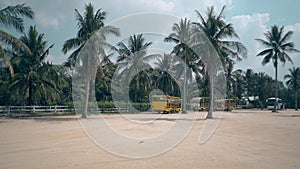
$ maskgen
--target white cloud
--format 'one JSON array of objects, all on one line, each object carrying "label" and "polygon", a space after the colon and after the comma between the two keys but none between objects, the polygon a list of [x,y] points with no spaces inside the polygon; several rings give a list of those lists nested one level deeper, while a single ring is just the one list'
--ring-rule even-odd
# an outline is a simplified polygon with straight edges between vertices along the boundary
[{"label": "white cloud", "polygon": [[297,33],[300,33],[300,23],[297,23],[293,25],[289,25],[285,26],[286,31],[287,30],[291,30]]},{"label": "white cloud", "polygon": [[232,17],[231,20],[235,29],[237,33],[240,37],[240,41],[247,47],[248,51],[248,57],[244,60],[242,62],[238,62],[235,67],[237,68],[235,69],[240,69],[245,70],[250,68],[256,71],[257,72],[265,72],[271,75],[272,77],[273,73],[273,65],[271,64],[264,66],[261,65],[262,59],[262,57],[257,57],[256,55],[263,49],[261,45],[254,39],[259,38],[264,38],[264,34],[267,30],[267,25],[269,21],[270,15],[267,13],[255,13],[257,14],[249,15],[241,15]]},{"label": "white cloud", "polygon": [[153,1],[145,0],[141,0],[139,1],[138,1],[142,6],[145,5],[150,8],[155,9],[161,12],[170,12],[174,9],[174,5],[175,6],[173,2],[167,2],[163,0],[151,0]]},{"label": "white cloud", "polygon": [[198,1],[192,0],[176,0],[174,1],[173,1],[175,5],[175,9],[173,12],[173,14],[181,17],[186,17],[192,20],[197,20],[195,11],[193,10],[198,10],[201,14],[205,14],[207,10],[208,7],[213,6],[214,6],[216,14],[217,13],[219,13],[223,6],[226,5],[226,7],[225,12],[229,10],[231,10],[233,5],[232,0],[202,0]]},{"label": "white cloud", "polygon": [[[268,63],[267,65],[263,66],[261,64],[263,57],[256,57],[257,54],[265,48],[254,40],[257,38],[264,39],[264,33],[271,29],[267,25],[269,26],[270,14],[266,13],[261,14],[261,13],[251,15],[245,15],[235,16],[231,18],[232,23],[233,23],[237,33],[240,37],[240,41],[245,44],[248,49],[249,53],[248,54],[248,58],[241,62],[236,64],[236,68],[239,68],[244,70],[249,68],[254,69],[255,72],[265,72],[274,78],[274,68],[272,63]],[[295,42],[296,46],[299,50],[300,44],[300,22],[293,25],[285,25],[285,32],[289,30],[294,31],[294,35],[290,41]],[[284,66],[280,63],[278,74],[278,79],[283,81],[283,76],[288,73],[288,69],[293,66],[291,63],[287,62]],[[294,66],[300,66],[300,54],[290,54],[294,62]]]},{"label": "white cloud", "polygon": [[41,14],[37,16],[36,19],[37,23],[42,26],[45,27],[50,27],[56,29],[54,30],[58,30],[60,26],[59,22],[60,24],[60,22],[58,18],[51,18],[46,16],[42,14]]},{"label": "white cloud", "polygon": [[232,19],[231,19],[235,27],[239,33],[244,34],[249,33],[253,33],[257,37],[261,38],[263,34],[261,34],[267,30],[266,25],[269,21],[269,19],[270,15],[266,13],[262,14],[258,13],[259,14],[247,15],[241,15],[232,17]]}]

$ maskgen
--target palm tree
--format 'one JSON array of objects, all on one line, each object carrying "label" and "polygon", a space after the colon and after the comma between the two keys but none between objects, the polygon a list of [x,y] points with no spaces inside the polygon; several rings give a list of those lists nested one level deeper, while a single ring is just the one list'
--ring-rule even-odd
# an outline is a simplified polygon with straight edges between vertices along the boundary
[{"label": "palm tree", "polygon": [[[30,7],[25,4],[19,4],[21,5],[9,6],[0,10],[0,24],[7,28],[12,28],[19,32],[23,32],[24,30],[24,26],[22,17],[26,17],[32,19],[34,15],[34,13]],[[24,43],[17,38],[1,29],[0,30],[0,43],[1,41],[0,50],[0,56],[3,60],[5,65],[7,66],[9,70],[11,75],[13,75],[14,71],[9,58],[5,51],[5,46],[2,45],[10,46],[12,49],[19,50],[21,49],[28,53],[30,53],[30,51]]]},{"label": "palm tree", "polygon": [[[147,48],[153,43],[151,42],[145,42],[145,40],[142,33],[137,35],[134,35],[129,38],[127,43],[129,43],[127,45],[122,42],[118,43],[118,47],[119,47],[118,51],[120,55],[118,56],[117,60],[117,64],[120,66],[119,69],[123,69],[121,73],[128,77],[128,79],[132,79],[133,85],[132,87],[135,87],[133,99],[134,101],[138,101],[138,92],[142,90],[146,90],[146,88],[150,88],[151,83],[151,79],[149,73],[149,72],[143,70],[145,69],[149,68],[150,70],[151,66],[147,61],[151,60],[153,58],[157,56],[155,55],[147,55]],[[139,70],[142,70],[140,73]]]},{"label": "palm tree", "polygon": [[[213,5],[207,11],[206,15],[207,15],[206,19],[202,16],[200,12],[196,10],[196,13],[200,20],[200,22],[194,22],[193,25],[207,36],[210,42],[214,47],[218,54],[226,72],[226,65],[231,65],[227,63],[233,62],[233,59],[239,61],[247,55],[247,50],[245,46],[240,42],[227,39],[236,38],[240,37],[237,35],[233,26],[231,23],[226,23],[225,21],[223,12],[224,12],[225,7],[224,5],[218,16],[215,14]],[[212,118],[213,96],[213,89],[210,90],[211,99],[210,110],[208,113],[207,118]],[[212,85],[214,82],[212,75],[210,75],[211,88],[213,87]]]},{"label": "palm tree", "polygon": [[133,54],[137,53],[142,57],[146,55],[146,51],[149,46],[152,45],[152,42],[146,42],[145,44],[145,39],[143,36],[143,34],[139,34],[137,35],[130,36],[129,40],[128,41],[128,46],[127,46],[122,42],[121,42],[118,44],[119,48],[118,52],[119,50],[120,55],[117,60],[117,62],[121,62],[124,60],[125,60],[132,59],[130,60],[137,59],[132,57],[135,57],[131,55],[135,55]]},{"label": "palm tree", "polygon": [[96,84],[96,97],[97,101],[101,100],[110,101],[112,100],[111,95],[111,84],[114,73],[117,67],[117,65],[112,62],[110,58],[110,57],[114,55],[112,54],[107,55],[105,54],[101,63],[101,68],[99,67],[96,74],[96,80],[95,78]]},{"label": "palm tree", "polygon": [[256,85],[256,81],[257,79],[255,77],[255,71],[254,73],[253,69],[247,69],[245,72],[245,85],[247,96],[253,96],[255,95],[255,91],[253,90],[255,90],[257,86]]},{"label": "palm tree", "polygon": [[238,98],[241,99],[243,95],[245,92],[245,79],[243,75],[243,71],[240,69],[233,71],[233,95]]},{"label": "palm tree", "polygon": [[[299,52],[299,50],[295,49],[294,46],[295,46],[293,42],[287,42],[291,37],[293,33],[293,31],[289,31],[286,33],[284,33],[284,27],[283,25],[280,29],[277,25],[271,26],[271,30],[264,33],[265,39],[255,39],[261,44],[267,48],[265,49],[256,55],[259,56],[263,56],[262,65],[264,65],[268,63],[272,60],[275,70],[275,98],[279,97],[278,96],[278,79],[277,81],[278,73],[278,61],[282,61],[284,65],[286,61],[291,61],[289,62],[293,63],[292,60],[288,54],[288,53],[293,52]],[[274,106],[273,112],[276,112],[276,106]]]},{"label": "palm tree", "polygon": [[82,115],[83,119],[87,117],[87,111],[89,99],[90,87],[91,81],[95,79],[95,73],[97,70],[100,65],[99,55],[103,56],[105,52],[104,53],[104,48],[111,45],[106,42],[106,35],[111,34],[118,36],[120,35],[119,29],[111,26],[105,26],[104,21],[106,17],[106,12],[98,9],[94,15],[94,8],[91,3],[90,3],[85,6],[85,12],[82,16],[76,8],[75,10],[76,18],[79,29],[75,38],[72,38],[64,42],[62,50],[64,54],[73,49],[75,49],[74,51],[68,58],[66,65],[70,65],[72,67],[76,66],[81,66],[80,70],[85,84],[85,94],[84,109]]},{"label": "palm tree", "polygon": [[192,23],[199,29],[203,31],[217,51],[222,62],[224,67],[226,67],[225,65],[233,59],[237,59],[235,60],[240,61],[247,55],[247,50],[245,46],[240,42],[231,40],[225,40],[228,38],[239,38],[239,36],[237,35],[233,26],[231,23],[226,23],[224,18],[225,18],[223,13],[225,9],[224,5],[222,9],[219,14],[220,15],[215,15],[213,6],[211,6],[207,11],[206,15],[207,15],[206,19],[201,15],[199,11],[196,10],[196,13],[200,20],[199,24],[196,22]]},{"label": "palm tree", "polygon": [[193,70],[196,74],[199,74],[200,70],[199,66],[203,66],[203,65],[197,54],[193,51],[192,46],[192,37],[193,35],[191,22],[189,21],[185,18],[186,19],[181,19],[179,23],[174,23],[172,30],[173,32],[164,39],[165,42],[171,42],[176,43],[176,45],[173,50],[172,53],[179,57],[183,60],[185,64],[184,65],[183,75],[184,79],[183,88],[183,107],[182,112],[186,114],[187,84],[187,71],[188,67]]},{"label": "palm tree", "polygon": [[[32,105],[39,103],[36,98],[39,98],[39,100],[44,99],[47,97],[51,100],[54,100],[55,97],[58,97],[58,93],[57,89],[56,84],[58,80],[58,76],[56,72],[49,63],[42,63],[48,54],[50,49],[55,45],[53,44],[46,49],[47,43],[44,39],[44,34],[39,34],[35,26],[30,26],[28,33],[21,36],[20,39],[27,47],[30,51],[30,54],[23,52],[16,52],[11,60],[13,66],[16,74],[9,88],[16,91],[18,93],[28,99],[27,104]],[[45,100],[44,103],[47,104]]]},{"label": "palm tree", "polygon": [[159,61],[155,63],[155,68],[157,68],[158,78],[156,81],[156,83],[157,87],[163,91],[165,93],[169,95],[176,96],[177,96],[181,93],[177,92],[179,91],[178,86],[176,82],[170,73],[175,72],[174,68],[176,68],[176,63],[177,65],[178,61],[176,61],[176,57],[172,57],[172,56],[168,54],[164,54],[164,56],[159,58],[158,60]]},{"label": "palm tree", "polygon": [[300,67],[295,68],[294,66],[293,69],[289,69],[289,74],[286,74],[284,77],[284,79],[287,79],[286,84],[290,89],[294,91],[295,97],[295,110],[298,110],[298,106],[297,101],[298,91],[300,87]]}]

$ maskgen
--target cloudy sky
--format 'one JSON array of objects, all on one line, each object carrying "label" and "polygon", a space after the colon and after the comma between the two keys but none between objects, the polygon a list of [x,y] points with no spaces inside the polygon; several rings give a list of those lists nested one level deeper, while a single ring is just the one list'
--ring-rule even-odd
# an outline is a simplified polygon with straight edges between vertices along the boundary
[{"label": "cloudy sky", "polygon": [[[178,0],[97,0],[92,1],[76,0],[12,0],[8,1],[0,1],[0,7],[4,8],[5,6],[25,3],[32,7],[36,15],[33,21],[26,20],[27,28],[31,25],[36,25],[39,31],[45,34],[46,39],[49,44],[56,43],[48,59],[56,64],[64,62],[68,55],[64,55],[61,51],[62,45],[65,40],[76,36],[77,27],[74,15],[74,8],[83,13],[85,4],[91,2],[97,10],[100,8],[108,12],[106,23],[113,23],[125,17],[139,13],[152,12],[171,15],[182,18],[186,17],[192,21],[198,21],[194,11],[197,10],[204,15],[208,6],[214,5],[217,12],[219,12],[222,6],[226,4],[225,18],[228,23],[232,23],[240,37],[240,41],[245,44],[249,51],[247,59],[235,65],[236,69],[240,68],[245,70],[249,68],[253,69],[257,72],[265,72],[273,77],[274,75],[274,69],[271,63],[265,66],[261,66],[261,58],[255,55],[263,48],[253,39],[258,38],[263,38],[263,33],[270,29],[271,26],[275,24],[280,26],[284,25],[286,30],[293,30],[294,34],[291,40],[295,42],[296,48],[300,49],[300,14],[298,9],[300,5],[300,1],[292,0],[279,1],[269,0]],[[280,64],[279,71],[279,79],[283,79],[283,77],[293,65],[286,63],[284,67]],[[292,54],[291,56],[294,62],[294,66],[300,66],[300,54]],[[160,23],[154,23],[144,22],[155,27]],[[142,24],[131,24],[131,27],[137,28]],[[17,37],[21,34],[14,32]]]}]

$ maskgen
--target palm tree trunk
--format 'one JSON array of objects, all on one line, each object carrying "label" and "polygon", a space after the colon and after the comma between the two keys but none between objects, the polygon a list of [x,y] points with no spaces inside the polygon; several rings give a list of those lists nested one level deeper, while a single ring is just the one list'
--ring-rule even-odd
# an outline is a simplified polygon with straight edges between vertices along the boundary
[{"label": "palm tree trunk", "polygon": [[210,79],[210,101],[208,113],[206,119],[210,119],[213,118],[213,112],[214,104],[213,106],[214,100],[214,78],[212,72],[209,77]]},{"label": "palm tree trunk", "polygon": [[273,109],[272,112],[277,112],[277,104],[278,100],[277,102],[278,94],[278,63],[276,58],[274,65],[275,67],[275,104]]},{"label": "palm tree trunk", "polygon": [[187,113],[186,108],[186,91],[187,93],[186,89],[187,79],[186,74],[187,76],[187,69],[186,71],[187,67],[187,63],[185,61],[184,68],[184,80],[183,89],[184,87],[183,91],[184,89],[183,94],[183,108],[182,113]]},{"label": "palm tree trunk", "polygon": [[295,95],[295,109],[297,112],[298,108],[297,97],[298,93],[296,88]]},{"label": "palm tree trunk", "polygon": [[82,118],[87,118],[88,104],[89,100],[90,86],[90,80],[87,80],[86,83],[85,97],[84,110],[82,114]]},{"label": "palm tree trunk", "polygon": [[29,106],[32,106],[33,104],[33,81],[31,77],[30,76],[29,83],[29,93],[28,102]]}]

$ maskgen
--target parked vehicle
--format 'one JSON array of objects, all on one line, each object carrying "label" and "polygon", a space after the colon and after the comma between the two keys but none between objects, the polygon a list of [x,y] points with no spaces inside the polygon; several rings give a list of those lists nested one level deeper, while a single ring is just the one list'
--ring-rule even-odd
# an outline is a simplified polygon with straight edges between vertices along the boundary
[{"label": "parked vehicle", "polygon": [[272,110],[273,110],[275,105],[276,105],[276,101],[277,103],[276,109],[278,109],[276,110],[283,109],[283,104],[281,99],[279,98],[271,97],[273,98],[270,98],[266,99],[266,101],[267,109]]},{"label": "parked vehicle", "polygon": [[151,99],[151,105],[152,111],[155,111],[161,113],[177,113],[181,111],[181,101],[180,97],[165,95],[153,95]]},{"label": "parked vehicle", "polygon": [[190,109],[196,111],[201,111],[208,110],[209,108],[209,97],[194,97],[196,98],[192,98],[190,102]]}]

